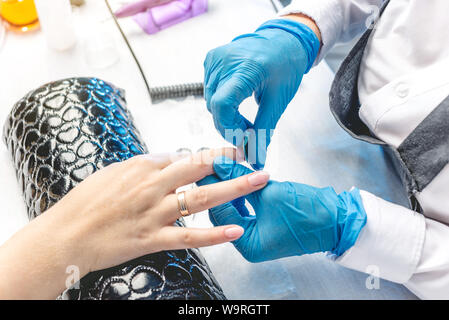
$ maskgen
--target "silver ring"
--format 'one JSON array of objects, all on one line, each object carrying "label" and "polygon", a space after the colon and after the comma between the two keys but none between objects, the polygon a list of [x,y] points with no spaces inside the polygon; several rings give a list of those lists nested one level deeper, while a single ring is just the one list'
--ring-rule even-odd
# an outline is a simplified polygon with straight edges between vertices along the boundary
[{"label": "silver ring", "polygon": [[177,193],[179,211],[182,217],[185,217],[190,215],[190,214],[188,210],[185,198],[185,191],[184,191]]}]

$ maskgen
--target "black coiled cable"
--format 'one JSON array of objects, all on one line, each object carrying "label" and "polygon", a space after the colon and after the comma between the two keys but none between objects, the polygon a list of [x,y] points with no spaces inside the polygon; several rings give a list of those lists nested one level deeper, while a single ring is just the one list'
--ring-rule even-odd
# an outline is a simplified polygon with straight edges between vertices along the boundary
[{"label": "black coiled cable", "polygon": [[153,103],[167,99],[180,98],[191,96],[203,96],[203,83],[191,83],[168,86],[158,87],[150,87],[147,80],[142,68],[128,40],[116,18],[109,4],[108,0],[105,0],[106,5],[110,14],[116,25],[132,56],[135,61],[141,75],[143,79],[148,92]]},{"label": "black coiled cable", "polygon": [[[108,0],[105,0],[106,5],[111,15],[125,42],[135,61],[146,86],[148,92],[153,103],[167,99],[183,98],[190,96],[203,96],[204,88],[203,83],[190,83],[167,86],[157,87],[150,87],[147,80],[145,75],[137,58],[131,46],[128,41],[126,36],[120,26],[109,4]],[[280,0],[281,4],[284,6],[288,5],[292,0]],[[272,0],[270,0],[276,12],[278,11],[277,7]]]},{"label": "black coiled cable", "polygon": [[185,83],[187,84],[182,84],[166,86],[158,87],[150,87],[150,95],[153,103],[164,100],[169,99],[183,98],[190,96],[203,96],[204,87],[203,83]]}]

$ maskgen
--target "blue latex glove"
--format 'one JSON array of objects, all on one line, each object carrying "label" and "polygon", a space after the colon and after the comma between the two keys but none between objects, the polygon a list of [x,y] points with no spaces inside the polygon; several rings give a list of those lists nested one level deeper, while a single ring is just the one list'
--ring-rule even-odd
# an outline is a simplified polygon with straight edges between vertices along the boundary
[{"label": "blue latex glove", "polygon": [[[303,76],[312,67],[320,47],[320,43],[317,37],[311,29],[305,25],[288,19],[278,19],[268,21],[258,28],[255,33],[241,35],[228,44],[217,48],[209,52],[204,62],[205,72],[205,96],[208,110],[212,113],[215,126],[225,139],[237,146],[243,146],[245,139],[242,133],[249,129],[253,129],[248,139],[247,160],[255,169],[263,168],[266,156],[266,150],[270,142],[271,134],[285,109],[297,92]],[[238,110],[239,106],[244,99],[250,96],[254,93],[259,109],[253,124],[241,115]]]},{"label": "blue latex glove", "polygon": [[[212,208],[209,212],[211,220],[215,226],[231,224],[241,225],[245,230],[242,237],[232,243],[248,261],[257,262],[276,259],[284,257],[330,251],[338,257],[353,245],[366,222],[366,215],[358,188],[337,195],[332,188],[318,188],[298,183],[270,181],[266,187],[245,197],[254,209],[255,215],[249,215],[243,198]],[[203,185],[231,179],[253,172],[244,166],[217,158],[214,162],[215,175],[208,176],[197,184]]]}]

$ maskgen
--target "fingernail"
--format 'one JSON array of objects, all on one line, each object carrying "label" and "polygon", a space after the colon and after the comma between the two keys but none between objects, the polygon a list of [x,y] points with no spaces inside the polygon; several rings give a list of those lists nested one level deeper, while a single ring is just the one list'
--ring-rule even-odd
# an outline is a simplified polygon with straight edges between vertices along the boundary
[{"label": "fingernail", "polygon": [[224,233],[227,238],[231,239],[235,239],[240,237],[244,233],[244,229],[241,227],[232,227],[225,229]]},{"label": "fingernail", "polygon": [[258,171],[248,177],[248,182],[253,186],[258,186],[266,183],[269,179],[269,175],[267,172],[263,171]]}]

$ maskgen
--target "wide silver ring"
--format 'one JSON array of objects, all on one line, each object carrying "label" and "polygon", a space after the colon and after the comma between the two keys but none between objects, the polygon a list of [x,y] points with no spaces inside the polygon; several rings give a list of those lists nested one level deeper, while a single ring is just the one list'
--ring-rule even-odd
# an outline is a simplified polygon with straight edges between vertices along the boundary
[{"label": "wide silver ring", "polygon": [[190,215],[190,214],[187,207],[185,196],[185,191],[183,191],[178,193],[177,192],[178,205],[179,211],[182,217],[185,217]]}]

